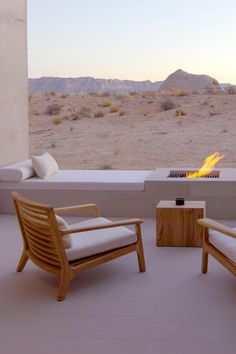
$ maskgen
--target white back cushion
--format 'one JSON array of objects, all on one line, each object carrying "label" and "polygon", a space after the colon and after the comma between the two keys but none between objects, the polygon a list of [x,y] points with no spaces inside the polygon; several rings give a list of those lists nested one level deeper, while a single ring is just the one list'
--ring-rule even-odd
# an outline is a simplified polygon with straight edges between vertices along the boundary
[{"label": "white back cushion", "polygon": [[39,178],[45,179],[58,171],[59,169],[58,165],[55,159],[47,152],[46,152],[39,156],[32,156],[32,164],[34,169],[36,173]]},{"label": "white back cushion", "polygon": [[[65,220],[61,217],[57,215],[56,216],[55,214],[56,220],[58,224],[59,229],[63,231],[68,229],[69,227],[69,226]],[[63,236],[63,243],[65,248],[71,248],[72,246],[72,238],[70,234]]]}]

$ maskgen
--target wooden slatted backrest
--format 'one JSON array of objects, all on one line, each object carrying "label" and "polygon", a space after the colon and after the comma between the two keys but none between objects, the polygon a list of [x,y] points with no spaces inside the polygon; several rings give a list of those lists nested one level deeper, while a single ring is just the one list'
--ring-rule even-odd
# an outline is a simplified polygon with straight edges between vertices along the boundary
[{"label": "wooden slatted backrest", "polygon": [[64,249],[62,238],[56,221],[54,212],[52,207],[38,203],[33,202],[24,198],[14,191],[12,194],[21,230],[26,251],[30,259],[40,267],[53,273],[58,274],[67,260]]}]

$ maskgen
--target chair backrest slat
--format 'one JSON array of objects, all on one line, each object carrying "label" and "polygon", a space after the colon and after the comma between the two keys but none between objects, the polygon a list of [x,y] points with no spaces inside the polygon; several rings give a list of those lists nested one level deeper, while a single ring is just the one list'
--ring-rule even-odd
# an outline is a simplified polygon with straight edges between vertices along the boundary
[{"label": "chair backrest slat", "polygon": [[25,245],[26,251],[28,250],[29,256],[35,263],[39,262],[40,266],[45,265],[45,268],[62,268],[67,260],[61,235],[56,221],[54,212],[52,208],[48,206],[37,203],[33,203],[25,199],[15,192],[13,192],[13,197]]},{"label": "chair backrest slat", "polygon": [[31,251],[34,256],[35,257],[42,261],[47,263],[48,264],[59,267],[60,265],[60,261],[59,263],[58,258],[56,258],[44,251],[37,247],[35,247],[32,243],[31,246]]}]

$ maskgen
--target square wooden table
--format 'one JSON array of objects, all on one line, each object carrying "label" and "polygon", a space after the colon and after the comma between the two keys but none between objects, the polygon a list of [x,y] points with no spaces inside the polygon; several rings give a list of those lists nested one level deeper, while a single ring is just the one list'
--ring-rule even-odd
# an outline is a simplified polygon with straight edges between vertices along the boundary
[{"label": "square wooden table", "polygon": [[198,223],[197,225],[197,220],[205,217],[206,201],[185,201],[185,204],[180,206],[176,205],[174,201],[160,201],[156,207],[156,246],[178,246],[183,247],[187,246],[192,247],[199,247],[202,245],[203,229]]}]

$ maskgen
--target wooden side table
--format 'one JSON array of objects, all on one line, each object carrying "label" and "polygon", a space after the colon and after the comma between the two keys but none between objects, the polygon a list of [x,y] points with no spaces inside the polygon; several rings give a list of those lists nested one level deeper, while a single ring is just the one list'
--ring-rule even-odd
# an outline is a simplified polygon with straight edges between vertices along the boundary
[{"label": "wooden side table", "polygon": [[185,201],[185,205],[177,206],[174,201],[160,201],[156,208],[156,246],[179,246],[183,247],[187,246],[194,247],[199,247],[202,245],[203,229],[196,221],[200,218],[205,218],[206,201]]}]

